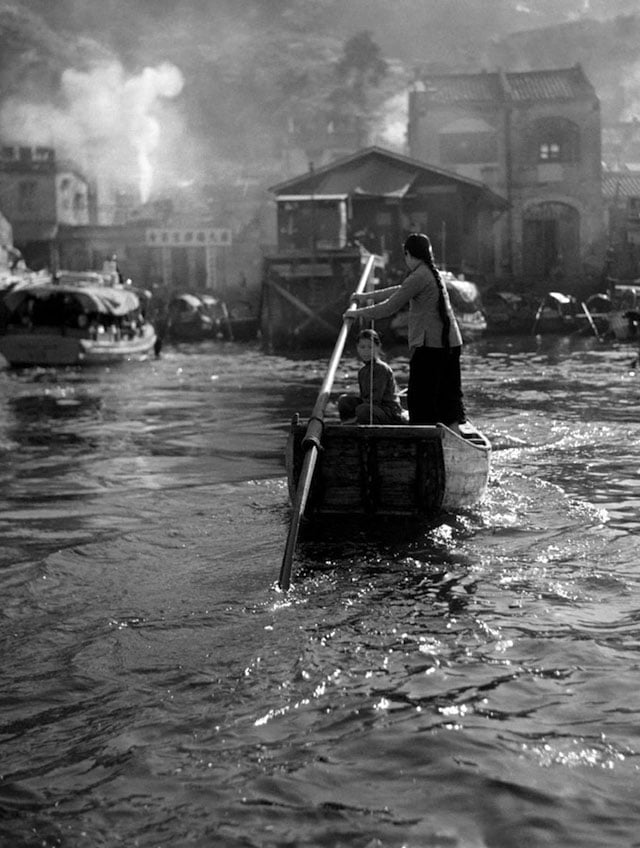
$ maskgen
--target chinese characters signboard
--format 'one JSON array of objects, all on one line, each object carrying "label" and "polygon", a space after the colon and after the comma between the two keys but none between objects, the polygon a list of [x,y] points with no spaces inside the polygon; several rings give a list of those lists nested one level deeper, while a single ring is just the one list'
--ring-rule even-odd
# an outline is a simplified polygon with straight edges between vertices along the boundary
[{"label": "chinese characters signboard", "polygon": [[146,230],[145,242],[148,246],[165,247],[221,247],[230,246],[232,241],[231,230],[226,228],[196,228],[190,229],[155,228]]}]

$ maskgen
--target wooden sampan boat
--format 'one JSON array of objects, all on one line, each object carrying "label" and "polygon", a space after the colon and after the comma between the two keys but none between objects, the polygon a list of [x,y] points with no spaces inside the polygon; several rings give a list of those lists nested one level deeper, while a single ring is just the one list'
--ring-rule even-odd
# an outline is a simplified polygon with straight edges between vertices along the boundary
[{"label": "wooden sampan boat", "polygon": [[[473,505],[481,499],[487,487],[490,466],[491,444],[480,431],[468,424],[460,435],[440,423],[432,426],[398,425],[348,425],[325,423],[319,454],[304,513],[306,518],[328,515],[424,517]],[[300,424],[296,417],[292,423],[286,451],[287,476],[290,496],[294,502],[305,453],[307,426]]]},{"label": "wooden sampan boat", "polygon": [[[325,421],[325,410],[352,318],[346,316],[340,331],[319,393],[307,424],[303,426],[296,415],[287,442],[286,457],[289,491],[292,502],[292,514],[278,582],[279,589],[286,592],[290,586],[295,549],[302,520],[313,516],[332,515],[376,517],[389,516],[424,517],[474,504],[482,497],[488,482],[491,447],[485,436],[470,425],[464,425],[464,433],[458,434],[443,425],[345,425]],[[371,255],[367,259],[355,295],[363,292],[371,276],[378,257]]]}]

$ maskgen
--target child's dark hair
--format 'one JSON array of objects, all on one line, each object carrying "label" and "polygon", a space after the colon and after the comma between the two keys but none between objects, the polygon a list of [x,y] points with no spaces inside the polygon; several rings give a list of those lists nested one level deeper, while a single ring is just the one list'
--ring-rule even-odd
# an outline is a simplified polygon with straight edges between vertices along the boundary
[{"label": "child's dark hair", "polygon": [[424,261],[431,271],[436,281],[439,290],[438,309],[443,326],[441,339],[443,348],[448,350],[450,346],[449,334],[451,321],[446,308],[445,293],[445,285],[435,264],[430,238],[424,233],[411,233],[404,242],[404,251],[408,253],[413,257]]},{"label": "child's dark hair", "polygon": [[379,334],[374,330],[369,328],[361,330],[358,334],[357,340],[359,341],[362,339],[370,340],[379,345],[381,344],[381,340]]}]

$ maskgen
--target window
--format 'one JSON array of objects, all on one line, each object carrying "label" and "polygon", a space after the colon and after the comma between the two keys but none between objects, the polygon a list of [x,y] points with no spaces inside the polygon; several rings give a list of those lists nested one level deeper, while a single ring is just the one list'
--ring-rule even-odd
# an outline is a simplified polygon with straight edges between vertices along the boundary
[{"label": "window", "polygon": [[409,232],[428,232],[428,214],[426,210],[421,209],[419,210],[414,210],[402,215],[402,225],[403,229]]},{"label": "window", "polygon": [[494,162],[497,158],[497,147],[495,133],[460,133],[456,134],[452,133],[440,136],[440,161],[444,163],[453,163],[464,164]]},{"label": "window", "polygon": [[640,197],[628,197],[628,217],[636,221],[640,220]]},{"label": "window", "polygon": [[552,143],[544,142],[540,144],[539,153],[539,160],[543,162],[560,161],[560,144],[553,142]]},{"label": "window", "polygon": [[19,207],[21,212],[30,212],[34,211],[37,190],[37,186],[35,182],[31,181],[20,182],[18,189],[19,199]]},{"label": "window", "polygon": [[579,129],[573,122],[563,118],[546,118],[535,121],[531,135],[533,142],[532,158],[538,163],[546,163],[575,162],[579,161]]},{"label": "window", "polygon": [[376,224],[382,227],[387,227],[391,226],[392,222],[392,217],[391,212],[385,211],[378,211],[375,216]]},{"label": "window", "polygon": [[496,133],[494,128],[483,119],[471,117],[464,117],[456,120],[442,128],[439,135],[439,143],[440,161],[444,163],[472,164],[477,163],[489,163],[496,162],[498,155]]},{"label": "window", "polygon": [[51,148],[43,147],[36,147],[33,156],[34,161],[41,162],[48,162],[53,160],[53,151]]}]

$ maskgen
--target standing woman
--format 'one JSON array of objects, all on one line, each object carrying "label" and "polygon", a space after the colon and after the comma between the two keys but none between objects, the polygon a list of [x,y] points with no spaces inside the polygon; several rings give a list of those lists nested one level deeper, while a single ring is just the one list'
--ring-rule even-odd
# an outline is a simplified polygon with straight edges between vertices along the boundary
[{"label": "standing woman", "polygon": [[404,255],[408,273],[401,285],[351,296],[359,304],[373,297],[374,305],[349,309],[344,317],[374,319],[390,317],[409,303],[408,340],[410,351],[410,367],[408,389],[408,409],[410,424],[432,424],[440,422],[456,430],[466,421],[461,384],[460,361],[462,338],[445,285],[434,262],[431,243],[427,235],[420,233],[411,233],[404,242]]}]

